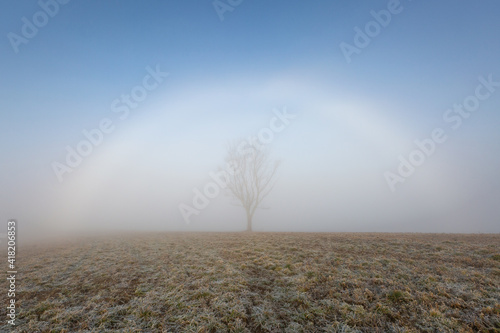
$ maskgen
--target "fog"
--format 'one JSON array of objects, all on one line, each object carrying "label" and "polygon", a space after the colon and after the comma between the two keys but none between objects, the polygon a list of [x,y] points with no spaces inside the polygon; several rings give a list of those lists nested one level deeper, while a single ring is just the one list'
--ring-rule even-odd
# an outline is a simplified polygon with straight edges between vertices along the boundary
[{"label": "fog", "polygon": [[[44,235],[69,233],[124,231],[243,231],[246,225],[245,211],[226,189],[216,186],[217,194],[205,192],[209,183],[216,184],[212,175],[225,165],[227,143],[255,139],[270,152],[271,159],[280,161],[274,187],[252,219],[254,231],[329,232],[403,232],[500,233],[499,121],[500,89],[498,22],[492,14],[497,3],[487,1],[480,7],[446,1],[440,4],[404,3],[405,8],[361,53],[353,53],[349,63],[339,46],[343,42],[353,43],[354,28],[372,20],[369,12],[387,7],[387,2],[367,2],[357,5],[333,5],[324,0],[312,5],[292,3],[284,13],[277,4],[264,6],[245,2],[221,21],[210,4],[183,5],[125,3],[121,5],[91,1],[85,6],[76,2],[68,4],[28,43],[19,45],[17,54],[4,39],[2,95],[2,180],[0,220],[17,219],[21,235]],[[21,30],[21,17],[37,11],[37,5],[8,4],[12,18],[1,21],[4,33]],[[131,105],[123,97],[146,92]],[[180,206],[193,208],[197,212],[186,217]],[[199,192],[203,197],[203,208],[196,208]],[[254,29],[252,23],[260,17],[263,26]]]}]

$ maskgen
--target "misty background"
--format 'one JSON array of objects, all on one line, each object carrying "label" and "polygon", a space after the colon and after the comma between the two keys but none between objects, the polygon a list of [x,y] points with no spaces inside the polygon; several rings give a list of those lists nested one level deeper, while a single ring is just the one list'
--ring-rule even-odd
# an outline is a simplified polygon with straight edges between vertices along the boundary
[{"label": "misty background", "polygon": [[[194,188],[202,189],[211,179],[209,174],[223,164],[228,141],[249,138],[268,126],[276,111],[285,109],[296,117],[269,144],[273,157],[282,161],[274,189],[254,216],[253,227],[262,231],[500,232],[500,138],[499,125],[500,88],[481,104],[456,131],[442,118],[446,111],[474,93],[481,76],[500,82],[499,3],[492,0],[479,3],[468,1],[400,1],[401,11],[348,63],[339,45],[343,42],[354,45],[355,27],[363,28],[374,19],[370,12],[388,9],[388,1],[335,2],[327,1],[244,1],[223,14],[223,22],[211,1],[75,1],[59,5],[58,12],[15,52],[8,34],[22,35],[23,16],[30,21],[41,8],[37,1],[2,2],[0,13],[1,114],[0,129],[1,164],[0,219],[18,218],[21,234],[95,230],[236,231],[245,229],[245,210],[230,204],[235,201],[221,193],[187,225],[178,209],[181,203],[192,205]],[[429,138],[434,128],[443,128],[449,138],[392,193],[383,174],[397,171],[400,155],[407,157],[416,148],[414,141]],[[66,163],[68,145],[74,149],[85,137],[81,131],[96,129],[104,118],[110,119],[114,128],[71,173],[65,173],[61,183],[54,171],[53,162]],[[143,83],[149,67],[169,74],[122,120],[116,106],[124,107],[121,97]]]}]

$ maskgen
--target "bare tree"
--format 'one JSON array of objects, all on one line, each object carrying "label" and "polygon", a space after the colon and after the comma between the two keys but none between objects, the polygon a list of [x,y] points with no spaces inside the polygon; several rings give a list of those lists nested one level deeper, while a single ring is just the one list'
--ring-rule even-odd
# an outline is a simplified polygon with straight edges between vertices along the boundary
[{"label": "bare tree", "polygon": [[279,161],[271,161],[268,151],[259,146],[244,143],[239,145],[233,144],[229,144],[227,152],[226,162],[232,166],[233,172],[227,176],[227,188],[234,197],[239,200],[246,212],[247,220],[247,227],[246,231],[252,231],[252,220],[255,212],[264,199],[270,192],[274,185],[274,179],[279,165]]}]

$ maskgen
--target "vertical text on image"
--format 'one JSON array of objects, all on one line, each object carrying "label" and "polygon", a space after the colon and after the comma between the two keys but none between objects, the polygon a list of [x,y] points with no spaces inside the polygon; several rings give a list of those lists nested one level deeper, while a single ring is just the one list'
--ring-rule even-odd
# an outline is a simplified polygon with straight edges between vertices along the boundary
[{"label": "vertical text on image", "polygon": [[13,219],[9,219],[7,223],[7,246],[8,244],[7,253],[7,258],[8,268],[7,273],[8,289],[7,294],[8,298],[6,307],[7,311],[8,323],[13,326],[15,325],[16,315],[16,275],[17,273],[15,261],[16,261],[16,242],[17,220]]}]

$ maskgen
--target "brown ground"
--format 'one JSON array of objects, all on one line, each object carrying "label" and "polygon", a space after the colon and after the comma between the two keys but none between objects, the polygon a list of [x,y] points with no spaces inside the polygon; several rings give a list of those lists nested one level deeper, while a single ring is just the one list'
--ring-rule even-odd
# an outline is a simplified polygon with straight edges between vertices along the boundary
[{"label": "brown ground", "polygon": [[[143,234],[83,239],[50,245],[26,246],[18,254],[17,302],[20,307],[15,332],[315,332],[500,332],[500,235],[382,234],[240,233]],[[0,300],[6,305],[6,292],[1,292]],[[0,331],[10,331],[2,320]],[[6,291],[6,281],[2,279],[0,287]]]}]

